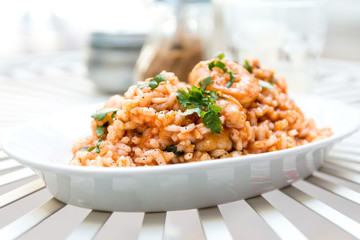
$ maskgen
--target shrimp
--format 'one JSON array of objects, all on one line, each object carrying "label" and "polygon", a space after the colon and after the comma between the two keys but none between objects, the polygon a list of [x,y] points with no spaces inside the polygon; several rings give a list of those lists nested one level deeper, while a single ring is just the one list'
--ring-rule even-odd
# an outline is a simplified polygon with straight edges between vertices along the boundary
[{"label": "shrimp", "polygon": [[261,90],[258,79],[251,75],[242,65],[235,62],[231,60],[221,60],[225,65],[228,71],[233,71],[235,78],[233,84],[229,87],[225,86],[230,80],[230,74],[225,72],[221,69],[214,67],[211,71],[208,66],[208,64],[215,59],[206,61],[202,61],[195,66],[189,75],[189,82],[190,84],[199,86],[199,82],[206,78],[206,77],[211,76],[214,83],[207,86],[207,89],[217,91],[232,96],[241,103],[241,105],[246,107],[250,105],[256,98]]},{"label": "shrimp", "polygon": [[230,128],[242,128],[245,126],[246,118],[246,114],[244,109],[240,103],[233,97],[229,95],[221,94],[220,93],[220,98],[216,101],[216,105],[220,106],[222,109],[220,114],[224,116],[225,116],[225,125]]}]

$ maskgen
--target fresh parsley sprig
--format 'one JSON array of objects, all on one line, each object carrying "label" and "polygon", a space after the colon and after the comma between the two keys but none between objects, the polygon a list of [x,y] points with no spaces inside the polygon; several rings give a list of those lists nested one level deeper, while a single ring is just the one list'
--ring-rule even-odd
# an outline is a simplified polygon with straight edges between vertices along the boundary
[{"label": "fresh parsley sprig", "polygon": [[196,113],[202,120],[206,127],[210,129],[212,133],[220,133],[223,128],[221,121],[219,117],[222,108],[216,105],[215,102],[219,96],[214,90],[208,91],[205,90],[207,85],[213,83],[210,76],[199,83],[200,87],[192,86],[192,88],[187,88],[187,91],[181,89],[177,91],[177,98],[183,109],[187,109],[182,114],[183,116],[190,115]]},{"label": "fresh parsley sprig", "polygon": [[167,81],[164,75],[160,74],[158,74],[147,83],[140,84],[138,87],[139,89],[143,88],[147,86],[149,86],[151,90],[153,90],[158,87],[161,82],[163,82]]}]

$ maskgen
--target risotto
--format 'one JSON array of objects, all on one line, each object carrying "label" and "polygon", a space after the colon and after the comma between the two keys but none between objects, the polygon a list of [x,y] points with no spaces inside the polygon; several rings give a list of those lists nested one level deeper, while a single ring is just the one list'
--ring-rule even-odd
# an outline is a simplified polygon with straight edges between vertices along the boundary
[{"label": "risotto", "polygon": [[105,103],[104,107],[93,114],[91,123],[92,135],[81,139],[73,145],[72,150],[74,155],[69,165],[108,167],[127,167],[161,165],[220,159],[281,150],[309,143],[330,136],[332,131],[328,128],[317,129],[313,120],[305,118],[301,111],[288,96],[286,83],[284,78],[275,77],[274,71],[262,68],[257,60],[246,60],[244,64],[240,64],[234,61],[224,59],[222,54],[216,58],[198,63],[189,74],[188,83],[182,82],[172,73],[164,71],[157,75],[129,88],[123,96],[117,95],[113,96]]}]

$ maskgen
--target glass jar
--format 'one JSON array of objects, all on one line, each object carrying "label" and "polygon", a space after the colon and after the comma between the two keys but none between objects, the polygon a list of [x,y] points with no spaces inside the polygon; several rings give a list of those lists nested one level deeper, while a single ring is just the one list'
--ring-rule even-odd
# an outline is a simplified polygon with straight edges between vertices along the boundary
[{"label": "glass jar", "polygon": [[135,64],[139,56],[140,52],[145,40],[145,34],[141,33],[115,32],[94,32],[90,34],[89,45],[87,53],[87,65],[89,78],[102,90],[109,93],[124,93],[133,82],[133,73]]},{"label": "glass jar", "polygon": [[263,66],[276,70],[277,76],[283,76],[287,79],[288,89],[289,93],[304,93],[311,92],[317,80],[317,67],[320,55],[325,44],[326,38],[328,13],[327,12],[327,1],[323,0],[296,0],[290,1],[268,0],[255,0],[251,1],[233,1],[229,4],[224,5],[224,15],[225,29],[227,36],[227,43],[233,51],[233,55],[236,60],[242,60],[247,57],[253,57],[258,58]]},{"label": "glass jar", "polygon": [[155,17],[152,30],[149,35],[141,52],[135,68],[135,80],[138,81],[155,76],[163,70],[175,73],[179,80],[187,82],[188,74],[198,62],[207,58],[213,54],[211,51],[211,44],[214,30],[212,5],[210,0],[157,0],[155,3]]}]

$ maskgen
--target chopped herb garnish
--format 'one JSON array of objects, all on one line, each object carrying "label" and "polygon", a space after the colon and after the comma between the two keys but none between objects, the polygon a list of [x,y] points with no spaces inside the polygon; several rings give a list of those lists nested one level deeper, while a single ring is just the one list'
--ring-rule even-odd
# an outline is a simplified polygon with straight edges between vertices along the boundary
[{"label": "chopped herb garnish", "polygon": [[274,86],[268,82],[261,80],[259,80],[259,83],[261,87],[266,88],[273,90],[274,88]]},{"label": "chopped herb garnish", "polygon": [[93,146],[89,148],[85,147],[82,147],[81,150],[84,151],[88,151],[89,152],[95,149],[95,146]]},{"label": "chopped herb garnish", "polygon": [[270,81],[271,84],[274,84],[276,81],[275,77],[273,76],[271,76]]},{"label": "chopped herb garnish", "polygon": [[171,145],[167,146],[163,151],[176,153],[174,154],[178,157],[184,155],[184,151],[177,151],[177,146],[175,145]]},{"label": "chopped herb garnish", "polygon": [[142,136],[142,132],[136,129],[134,129],[134,132],[136,136]]},{"label": "chopped herb garnish", "polygon": [[224,71],[225,74],[227,71],[226,65],[223,62],[219,60],[215,60],[211,62],[208,65],[209,70],[211,70],[215,67],[217,67]]},{"label": "chopped herb garnish", "polygon": [[206,127],[211,129],[211,132],[214,133],[220,133],[223,128],[219,115],[221,111],[222,108],[214,104],[212,104],[208,106],[208,109],[204,116],[202,120]]},{"label": "chopped herb garnish", "polygon": [[225,64],[221,61],[225,56],[225,54],[223,53],[217,56],[220,60],[215,60],[209,63],[208,66],[209,70],[211,70],[215,67],[217,67],[221,69],[225,73],[229,73],[230,77],[230,81],[226,83],[226,87],[230,88],[232,85],[235,79],[235,72],[233,71],[229,71]]},{"label": "chopped herb garnish", "polygon": [[211,99],[213,99],[215,102],[219,97],[218,93],[212,90],[213,91],[207,92],[209,91],[204,92],[209,95]]},{"label": "chopped herb garnish", "polygon": [[230,81],[226,83],[226,87],[230,88],[232,85],[235,79],[235,76],[233,71],[229,71],[228,73],[230,74]]},{"label": "chopped herb garnish", "polygon": [[218,58],[221,60],[225,57],[225,54],[224,53],[220,53],[217,57]]},{"label": "chopped herb garnish", "polygon": [[201,82],[199,84],[201,89],[204,91],[206,90],[206,86],[212,83],[214,83],[214,81],[212,81],[212,77],[210,76],[206,78]]},{"label": "chopped herb garnish", "polygon": [[106,108],[102,109],[93,114],[91,117],[100,121],[102,121],[107,115],[107,114],[111,112],[115,113],[120,109],[116,108]]},{"label": "chopped herb garnish", "polygon": [[100,153],[100,148],[99,148],[101,143],[103,139],[102,135],[101,137],[98,141],[95,146],[96,146],[96,153]]},{"label": "chopped herb garnish", "polygon": [[103,138],[102,136],[95,145],[96,146],[92,146],[88,148],[86,147],[82,147],[81,149],[82,151],[86,151],[90,152],[94,150],[96,147],[96,153],[100,153],[100,148],[99,148]]},{"label": "chopped herb garnish", "polygon": [[154,77],[154,78],[150,80],[149,85],[149,86],[151,89],[152,90],[153,90],[158,87],[161,82],[165,82],[166,80],[166,78],[161,74],[158,75]]},{"label": "chopped herb garnish", "polygon": [[196,107],[194,108],[186,109],[186,111],[181,114],[183,116],[192,115],[190,114],[197,113],[198,116],[201,116],[201,112],[202,112],[200,108]]},{"label": "chopped herb garnish", "polygon": [[106,130],[105,126],[97,126],[96,131],[95,131],[98,137],[99,136],[100,136],[104,134],[105,132],[105,128]]},{"label": "chopped herb garnish", "polygon": [[[181,89],[177,91],[177,97],[178,101],[186,111],[181,114],[184,115],[190,115],[196,112],[198,116],[203,118],[202,121],[206,127],[210,129],[212,133],[219,133],[223,129],[219,115],[221,111],[221,107],[215,105],[215,101],[217,100],[219,96],[216,92],[212,90],[210,91],[206,91],[201,88],[194,86],[193,85],[191,89],[187,88],[188,91]],[[206,86],[204,80],[199,86]]]},{"label": "chopped herb garnish", "polygon": [[149,84],[150,83],[146,82],[144,83],[143,83],[137,86],[138,89],[140,89],[145,87],[149,85]]},{"label": "chopped herb garnish", "polygon": [[144,83],[139,85],[138,88],[142,88],[148,86],[149,86],[151,90],[153,90],[158,87],[161,82],[165,82],[166,80],[165,76],[161,74],[158,74],[158,75],[151,79],[148,83]]},{"label": "chopped herb garnish", "polygon": [[243,65],[243,67],[247,69],[249,72],[250,73],[252,73],[252,67],[247,59],[246,59]]},{"label": "chopped herb garnish", "polygon": [[175,152],[175,155],[178,157],[182,156],[183,154],[184,156],[184,151],[179,151]]},{"label": "chopped herb garnish", "polygon": [[166,147],[163,151],[170,152],[174,152],[174,154],[177,150],[177,146],[175,145],[170,145]]}]

